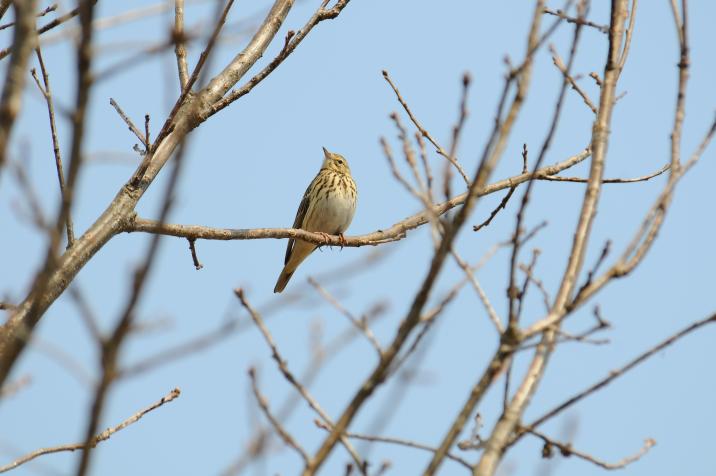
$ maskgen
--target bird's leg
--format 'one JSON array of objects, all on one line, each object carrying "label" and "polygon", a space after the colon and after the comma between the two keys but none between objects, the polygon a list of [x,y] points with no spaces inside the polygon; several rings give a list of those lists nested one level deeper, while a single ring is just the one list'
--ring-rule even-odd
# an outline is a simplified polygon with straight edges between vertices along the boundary
[{"label": "bird's leg", "polygon": [[345,237],[343,233],[338,233],[338,236],[340,244],[341,250],[343,249],[343,248],[346,244],[347,243]]}]

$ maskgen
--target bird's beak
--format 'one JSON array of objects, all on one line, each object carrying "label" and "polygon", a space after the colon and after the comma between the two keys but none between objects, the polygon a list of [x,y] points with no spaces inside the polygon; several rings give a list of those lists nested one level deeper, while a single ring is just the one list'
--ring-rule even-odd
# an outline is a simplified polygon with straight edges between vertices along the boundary
[{"label": "bird's beak", "polygon": [[330,158],[331,153],[324,147],[323,148],[324,155],[326,158]]}]

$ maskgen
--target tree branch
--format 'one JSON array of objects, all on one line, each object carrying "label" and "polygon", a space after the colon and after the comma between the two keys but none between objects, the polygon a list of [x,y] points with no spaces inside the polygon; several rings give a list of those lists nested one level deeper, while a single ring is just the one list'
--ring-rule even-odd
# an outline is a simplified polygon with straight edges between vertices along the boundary
[{"label": "tree branch", "polygon": [[[64,291],[82,267],[114,236],[124,230],[138,202],[189,132],[197,126],[203,113],[229,90],[260,58],[277,32],[295,0],[275,0],[274,4],[249,44],[203,89],[187,102],[172,116],[167,119],[168,127],[165,134],[157,137],[150,153],[146,155],[128,183],[123,186],[102,214],[95,222],[58,261],[56,266],[49,275],[43,292],[31,292],[0,330],[0,385],[4,382],[17,358],[21,353],[32,330],[47,309]],[[75,151],[79,152],[79,143],[76,150],[73,144],[73,158]],[[68,187],[72,180],[70,172],[68,180]]]},{"label": "tree branch", "polygon": [[[119,424],[104,431],[96,435],[92,440],[91,446],[94,447],[98,444],[109,439],[113,434],[118,432],[138,421],[148,413],[175,399],[180,396],[180,390],[175,388],[160,400],[136,413]],[[6,472],[24,464],[40,456],[54,453],[81,450],[85,447],[85,442],[80,443],[70,444],[46,448],[42,448],[32,452],[4,466],[0,467],[0,473]]]},{"label": "tree branch", "polygon": [[36,0],[13,1],[16,24],[14,31],[12,48],[8,50],[12,55],[6,73],[5,80],[0,101],[0,173],[6,161],[6,151],[15,120],[20,110],[22,94],[25,85],[26,69],[30,54],[36,42],[35,23]]},{"label": "tree branch", "polygon": [[[247,240],[273,238],[293,238],[321,245],[355,247],[381,244],[400,240],[406,237],[408,232],[429,222],[429,212],[423,211],[399,221],[390,227],[367,234],[353,237],[345,237],[345,243],[336,236],[328,236],[299,229],[262,228],[252,229],[235,229],[217,228],[193,225],[162,224],[154,220],[145,219],[134,216],[120,224],[123,232],[135,232],[156,233],[191,239],[224,240]],[[476,192],[478,197],[516,186],[531,180],[552,176],[581,162],[590,155],[589,150],[585,150],[556,164],[544,167],[534,172],[523,173],[491,184]],[[454,208],[464,204],[467,196],[467,192],[435,206],[430,213],[440,216]]]}]

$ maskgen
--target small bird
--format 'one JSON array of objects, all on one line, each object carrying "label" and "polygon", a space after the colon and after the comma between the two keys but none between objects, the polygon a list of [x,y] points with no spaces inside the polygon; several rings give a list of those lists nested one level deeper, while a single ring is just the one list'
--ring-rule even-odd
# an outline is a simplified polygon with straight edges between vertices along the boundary
[{"label": "small bird", "polygon": [[[354,216],[357,200],[357,189],[346,160],[343,156],[330,152],[323,147],[324,159],[320,170],[306,190],[297,212],[294,223],[293,228],[316,232],[326,235],[339,235],[340,239],[344,241],[343,232],[347,230]],[[316,249],[317,245],[300,240],[289,239],[285,257],[284,265],[274,289],[274,293],[282,292],[298,266]]]}]

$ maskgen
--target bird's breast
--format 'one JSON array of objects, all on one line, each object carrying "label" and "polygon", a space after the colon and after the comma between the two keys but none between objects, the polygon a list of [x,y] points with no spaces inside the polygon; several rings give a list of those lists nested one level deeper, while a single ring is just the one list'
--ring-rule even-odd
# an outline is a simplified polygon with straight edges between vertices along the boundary
[{"label": "bird's breast", "polygon": [[347,229],[351,222],[355,212],[356,204],[356,194],[354,186],[348,182],[344,184],[339,182],[336,186],[324,188],[315,200],[309,204],[309,208],[303,228],[309,231],[317,231],[332,234],[342,233]]}]

